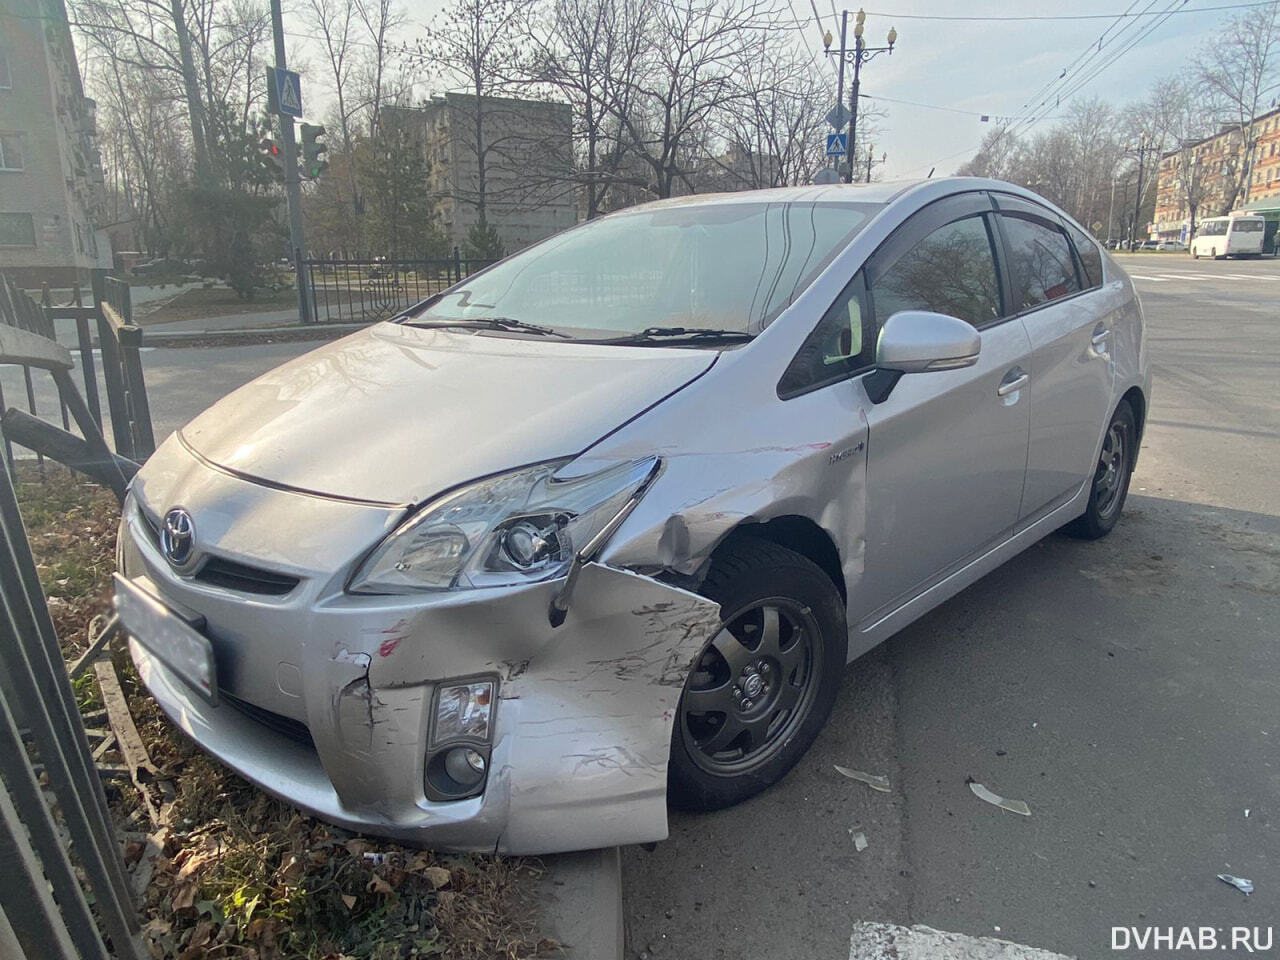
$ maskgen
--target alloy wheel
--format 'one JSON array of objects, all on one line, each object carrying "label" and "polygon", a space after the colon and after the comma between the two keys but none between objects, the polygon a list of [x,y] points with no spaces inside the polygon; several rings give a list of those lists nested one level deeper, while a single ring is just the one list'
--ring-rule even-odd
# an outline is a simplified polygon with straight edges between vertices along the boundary
[{"label": "alloy wheel", "polygon": [[1109,428],[1102,447],[1094,481],[1098,514],[1103,519],[1109,518],[1119,506],[1128,468],[1128,434],[1124,423],[1113,422]]},{"label": "alloy wheel", "polygon": [[759,601],[734,615],[708,644],[692,671],[681,702],[680,729],[690,756],[699,767],[715,775],[738,776],[765,763],[789,738],[808,714],[818,686],[816,664],[820,662],[822,635],[810,610],[783,597]]}]

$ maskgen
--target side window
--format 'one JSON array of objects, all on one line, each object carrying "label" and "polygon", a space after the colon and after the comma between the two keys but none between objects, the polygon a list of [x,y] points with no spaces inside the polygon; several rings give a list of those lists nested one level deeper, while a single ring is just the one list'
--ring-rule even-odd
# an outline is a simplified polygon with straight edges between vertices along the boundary
[{"label": "side window", "polygon": [[926,310],[955,316],[981,328],[1000,317],[1000,292],[991,238],[985,218],[978,214],[939,227],[890,264],[877,264],[872,273],[871,294],[877,321],[881,324],[901,310]]},{"label": "side window", "polygon": [[1096,243],[1081,231],[1068,223],[1067,228],[1083,267],[1087,286],[1091,288],[1100,286],[1103,278],[1102,258]]},{"label": "side window", "polygon": [[1012,293],[1012,311],[1019,312],[1067,296],[1081,289],[1068,241],[1061,229],[1042,220],[1015,213],[1000,213],[1001,221],[1007,245]]},{"label": "side window", "polygon": [[860,270],[837,298],[807,338],[781,378],[777,390],[780,397],[787,398],[843,379],[857,371],[869,367],[874,359],[875,331],[867,304],[865,276]]}]

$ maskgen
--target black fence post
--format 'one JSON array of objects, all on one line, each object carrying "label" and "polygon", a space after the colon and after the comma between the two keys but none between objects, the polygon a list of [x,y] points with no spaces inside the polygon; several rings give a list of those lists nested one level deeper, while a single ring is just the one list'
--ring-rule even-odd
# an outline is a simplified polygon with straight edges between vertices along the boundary
[{"label": "black fence post", "polygon": [[114,328],[106,313],[106,308],[114,308],[109,299],[105,275],[100,277],[95,273],[94,297],[99,340],[115,451],[122,456],[137,460],[133,444],[126,401],[126,385],[122,376],[122,363]]},{"label": "black fence post", "polygon": [[462,276],[462,266],[459,246],[454,245],[453,250],[453,283],[457,283],[461,282]]},{"label": "black fence post", "polygon": [[[78,345],[85,389],[85,399],[90,413],[99,430],[102,431],[102,417],[89,320],[84,311],[83,293],[78,283],[74,290],[75,319]],[[91,274],[91,295],[93,301],[91,308],[94,313],[98,312],[98,302],[92,291],[101,287],[101,278],[96,275],[105,275],[105,270],[94,269]]]}]

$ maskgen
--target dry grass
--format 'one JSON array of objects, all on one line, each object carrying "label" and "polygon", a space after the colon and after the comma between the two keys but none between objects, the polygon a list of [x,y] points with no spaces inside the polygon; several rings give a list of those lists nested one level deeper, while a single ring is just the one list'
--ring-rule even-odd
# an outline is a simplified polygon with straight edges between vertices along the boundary
[{"label": "dry grass", "polygon": [[[557,945],[539,936],[531,888],[539,870],[536,862],[483,856],[441,855],[359,836],[321,823],[267,796],[203,754],[171,726],[141,686],[126,655],[117,648],[112,654],[136,723],[155,765],[175,783],[176,795],[142,912],[147,941],[154,957],[193,960],[197,958],[365,958],[444,957],[468,960],[549,956]],[[89,618],[107,610],[118,510],[112,495],[52,464],[41,479],[33,464],[19,464],[18,498],[67,660],[85,648]],[[114,783],[108,789],[113,814],[124,832],[153,831],[132,784]],[[78,682],[77,695],[84,710],[97,706],[96,680]],[[143,847],[137,841],[126,846],[126,860],[137,860]]]}]

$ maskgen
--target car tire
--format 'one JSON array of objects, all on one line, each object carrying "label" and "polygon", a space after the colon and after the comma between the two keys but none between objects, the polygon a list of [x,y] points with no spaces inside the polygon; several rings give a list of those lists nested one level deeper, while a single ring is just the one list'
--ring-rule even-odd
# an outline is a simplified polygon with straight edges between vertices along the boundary
[{"label": "car tire", "polygon": [[1120,401],[1108,425],[1093,478],[1087,507],[1083,514],[1065,526],[1064,531],[1072,536],[1083,539],[1098,539],[1109,533],[1115,526],[1123,509],[1136,459],[1138,436],[1135,416],[1128,401]]},{"label": "car tire", "polygon": [[722,605],[722,628],[696,658],[681,696],[673,731],[668,784],[669,803],[679,809],[709,811],[735,805],[777,782],[799,761],[818,735],[834,705],[846,663],[847,633],[844,606],[840,593],[824,571],[802,555],[762,539],[741,535],[718,550],[700,593]]}]

